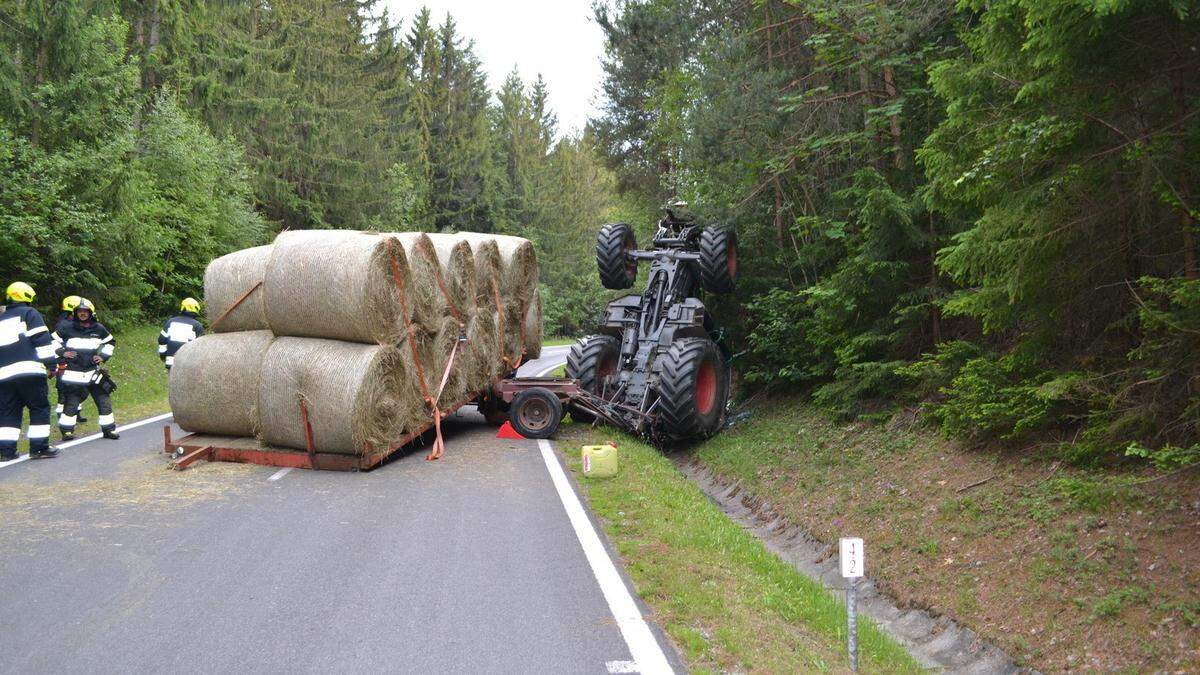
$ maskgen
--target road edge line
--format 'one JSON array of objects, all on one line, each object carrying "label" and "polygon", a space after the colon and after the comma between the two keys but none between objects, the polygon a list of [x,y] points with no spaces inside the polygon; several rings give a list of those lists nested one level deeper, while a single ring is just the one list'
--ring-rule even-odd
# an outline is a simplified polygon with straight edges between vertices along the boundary
[{"label": "road edge line", "polygon": [[[173,417],[173,413],[169,412],[134,422],[116,428],[117,433]],[[85,437],[59,444],[54,446],[61,450],[73,447],[95,440],[102,438],[103,433],[96,433]],[[29,455],[25,454],[20,456],[16,459],[6,462],[0,462],[0,469],[6,468],[22,462],[29,460]]]},{"label": "road edge line", "polygon": [[547,439],[538,439],[538,445],[545,464],[589,565],[640,673],[644,675],[674,673],[662,649],[630,593],[582,506],[579,498],[571,486]]}]

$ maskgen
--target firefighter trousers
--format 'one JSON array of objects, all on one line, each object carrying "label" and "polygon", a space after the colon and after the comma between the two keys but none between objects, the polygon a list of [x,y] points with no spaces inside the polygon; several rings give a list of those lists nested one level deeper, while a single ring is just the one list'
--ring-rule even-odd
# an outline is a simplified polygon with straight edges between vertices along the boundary
[{"label": "firefighter trousers", "polygon": [[0,458],[10,459],[15,456],[24,409],[29,409],[30,425],[27,432],[31,452],[37,452],[48,449],[49,443],[50,410],[47,380],[43,375],[32,377],[20,377],[0,382]]},{"label": "firefighter trousers", "polygon": [[79,409],[82,403],[90,394],[96,405],[99,413],[98,421],[102,431],[109,431],[115,429],[116,425],[110,395],[95,383],[84,386],[77,385],[64,387],[65,394],[64,413],[59,416],[58,423],[60,430],[64,433],[71,433],[76,425]]}]

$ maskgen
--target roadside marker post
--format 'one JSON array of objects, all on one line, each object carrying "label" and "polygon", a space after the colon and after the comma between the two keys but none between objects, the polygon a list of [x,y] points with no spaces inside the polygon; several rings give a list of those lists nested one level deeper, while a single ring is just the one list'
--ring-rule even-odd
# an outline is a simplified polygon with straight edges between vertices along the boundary
[{"label": "roadside marker post", "polygon": [[857,618],[856,595],[857,582],[864,574],[864,547],[862,538],[841,538],[840,543],[840,559],[842,576],[847,579],[847,592],[848,650],[852,672],[858,672]]}]

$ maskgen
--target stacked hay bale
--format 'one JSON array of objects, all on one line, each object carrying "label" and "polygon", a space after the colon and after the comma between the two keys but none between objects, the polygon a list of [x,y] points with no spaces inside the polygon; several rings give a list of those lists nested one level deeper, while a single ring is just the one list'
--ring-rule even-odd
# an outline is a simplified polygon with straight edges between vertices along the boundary
[{"label": "stacked hay bale", "polygon": [[[224,436],[255,436],[270,449],[309,450],[309,436],[315,452],[355,455],[386,450],[430,427],[434,404],[442,410],[462,403],[508,372],[529,347],[521,338],[536,335],[540,347],[540,301],[536,292],[537,264],[528,241],[506,237],[504,242],[484,235],[428,235],[421,233],[372,233],[341,231],[295,231],[281,233],[271,245],[244,250],[214,260],[205,273],[205,297],[213,332],[181,348],[170,376],[170,402],[178,424],[187,431]],[[490,295],[479,290],[481,278],[494,288]]]}]

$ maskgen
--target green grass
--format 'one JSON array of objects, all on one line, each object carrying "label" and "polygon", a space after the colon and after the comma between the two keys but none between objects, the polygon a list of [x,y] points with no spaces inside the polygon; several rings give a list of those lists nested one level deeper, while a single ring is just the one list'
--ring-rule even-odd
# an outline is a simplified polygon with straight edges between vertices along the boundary
[{"label": "green grass", "polygon": [[[118,425],[167,411],[167,373],[157,353],[157,337],[161,327],[156,324],[138,326],[115,333],[116,345],[114,356],[106,365],[119,388],[112,395],[114,413]],[[99,431],[97,420],[98,415],[94,401],[90,398],[82,404],[82,414],[89,421],[76,426],[75,433],[78,438]],[[50,382],[50,401],[52,410],[57,404],[57,395],[53,382]],[[59,434],[53,414],[51,443],[58,442]],[[19,452],[27,452],[27,443],[23,438],[19,447]]]},{"label": "green grass", "polygon": [[573,344],[577,341],[578,337],[548,336],[543,339],[543,347],[564,346]]},{"label": "green grass", "polygon": [[[613,479],[591,480],[581,477],[578,450],[580,444],[607,441],[613,434],[572,425],[565,427],[560,446],[631,575],[640,595],[681,650],[692,671],[726,672],[731,671],[789,672],[845,671],[845,602],[768,551],[762,543],[731,520],[658,451],[627,437],[619,436],[620,474]],[[900,645],[868,623],[860,624],[860,656],[864,672],[918,672],[919,666]]]}]

